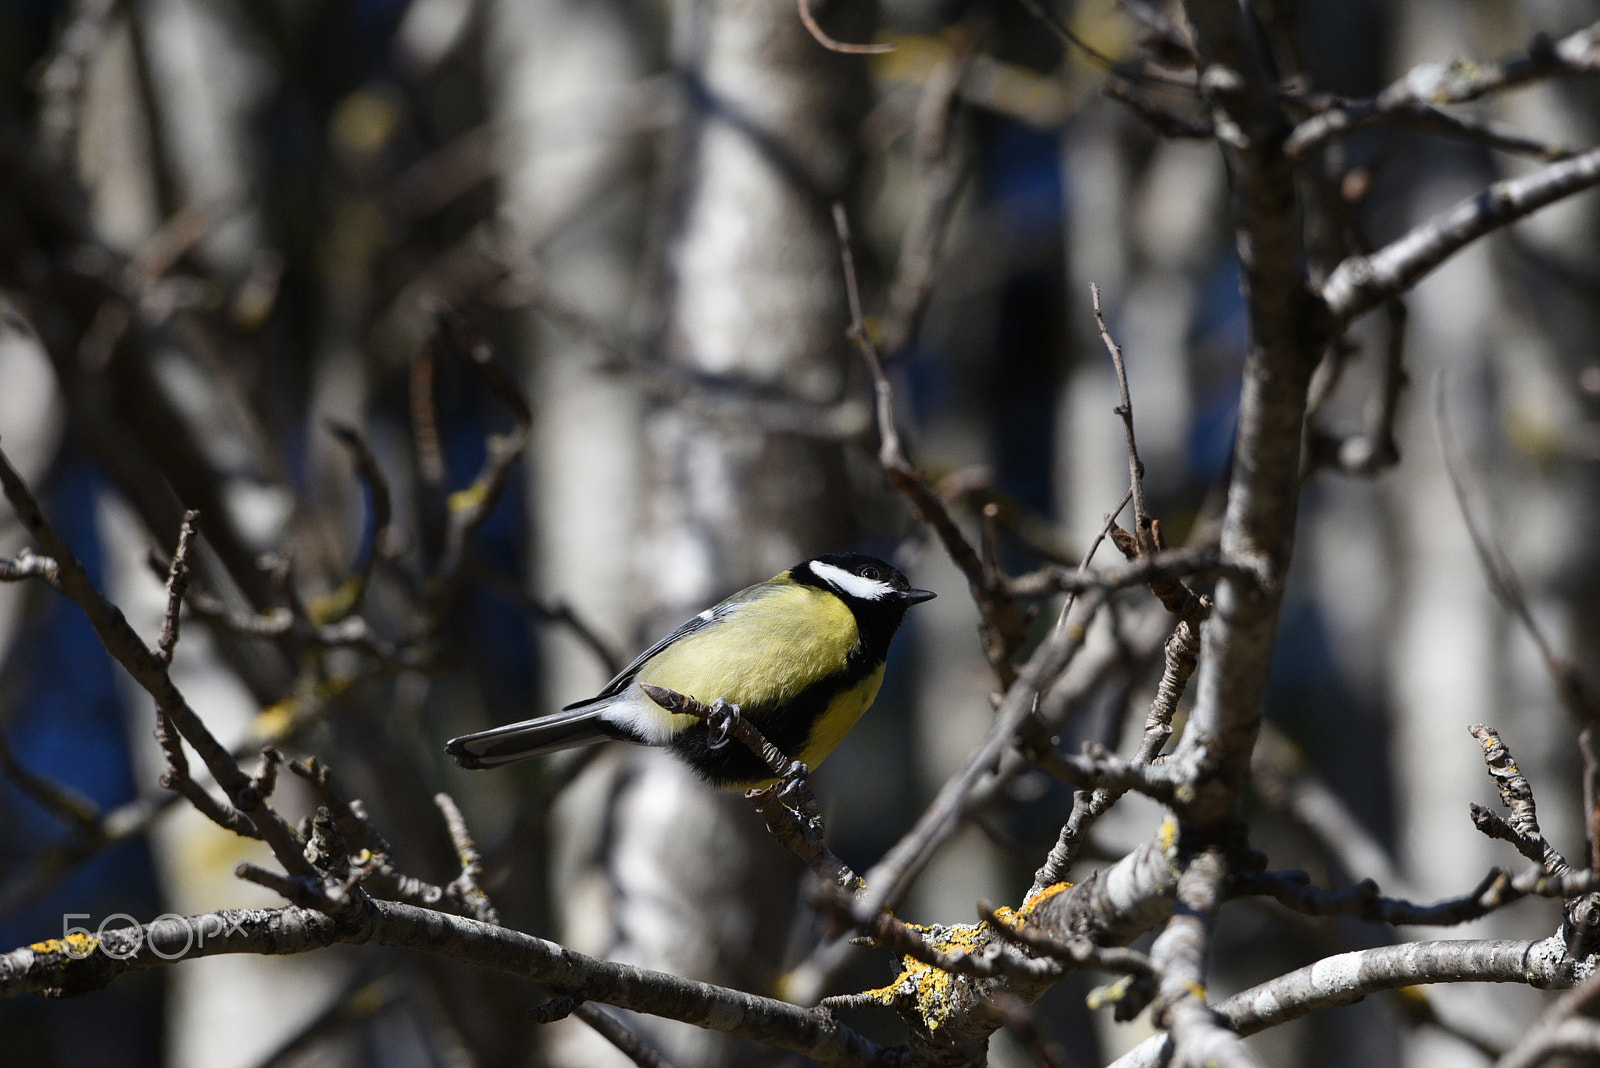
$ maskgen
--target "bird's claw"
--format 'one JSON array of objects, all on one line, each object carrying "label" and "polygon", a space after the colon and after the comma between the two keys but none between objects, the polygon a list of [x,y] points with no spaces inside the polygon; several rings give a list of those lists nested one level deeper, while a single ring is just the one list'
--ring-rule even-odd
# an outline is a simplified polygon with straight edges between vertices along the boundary
[{"label": "bird's claw", "polygon": [[806,782],[809,775],[809,768],[802,762],[796,760],[791,763],[778,782],[780,799],[787,800],[793,799],[796,793]]},{"label": "bird's claw", "polygon": [[732,740],[732,727],[742,713],[739,706],[719,697],[712,705],[712,716],[707,719],[710,734],[708,749],[715,750],[723,748]]}]

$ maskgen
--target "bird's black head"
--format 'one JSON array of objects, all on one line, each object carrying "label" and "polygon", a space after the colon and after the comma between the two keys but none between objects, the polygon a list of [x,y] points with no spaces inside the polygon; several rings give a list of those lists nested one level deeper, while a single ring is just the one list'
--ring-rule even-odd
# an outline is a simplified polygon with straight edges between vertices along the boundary
[{"label": "bird's black head", "polygon": [[791,569],[790,575],[795,581],[828,590],[836,595],[849,606],[856,617],[865,646],[879,646],[884,653],[888,644],[910,606],[933,598],[935,594],[929,591],[912,588],[905,575],[891,564],[870,555],[851,552],[827,554],[811,559]]}]

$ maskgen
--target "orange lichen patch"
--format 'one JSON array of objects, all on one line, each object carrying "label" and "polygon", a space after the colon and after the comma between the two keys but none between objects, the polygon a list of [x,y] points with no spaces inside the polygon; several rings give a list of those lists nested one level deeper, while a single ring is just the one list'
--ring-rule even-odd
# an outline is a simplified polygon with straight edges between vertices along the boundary
[{"label": "orange lichen patch", "polygon": [[63,953],[74,959],[82,959],[92,954],[98,946],[98,940],[86,934],[72,933],[61,939],[49,939],[39,943],[31,944],[28,948],[36,953],[48,955]]},{"label": "orange lichen patch", "polygon": [[1024,902],[1021,908],[1017,913],[1018,923],[1010,925],[1014,927],[1019,926],[1041,905],[1055,896],[1072,888],[1073,884],[1064,881],[1052,884],[1029,896]]},{"label": "orange lichen patch", "polygon": [[[918,1016],[930,1031],[937,1030],[945,1021],[954,1006],[950,994],[953,977],[944,970],[909,957],[904,957],[902,972],[887,986],[868,991],[863,994],[881,1004],[890,1006],[909,1003],[915,1006]],[[929,945],[944,954],[967,954],[987,943],[987,920],[979,923],[953,926],[907,924],[906,926],[922,934]],[[1013,926],[1008,916],[1006,923]]]},{"label": "orange lichen patch", "polygon": [[[902,957],[903,969],[887,986],[863,992],[862,996],[886,1006],[914,1005],[919,1017],[931,1032],[943,1024],[953,1006],[950,995],[953,976],[945,970],[909,957]],[[966,955],[983,948],[990,943],[989,919],[978,923],[951,926],[906,924],[908,928],[921,934],[930,947],[945,955]],[[995,923],[1013,930],[1021,928],[1035,909],[1051,898],[1071,888],[1073,883],[1061,882],[1047,887],[1027,899],[1019,910],[1005,905],[994,910],[992,918]]]}]

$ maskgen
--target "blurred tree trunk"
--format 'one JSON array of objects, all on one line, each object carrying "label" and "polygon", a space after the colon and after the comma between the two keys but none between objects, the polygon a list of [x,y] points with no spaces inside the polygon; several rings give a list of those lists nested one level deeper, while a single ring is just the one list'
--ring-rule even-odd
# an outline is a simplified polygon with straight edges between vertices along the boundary
[{"label": "blurred tree trunk", "polygon": [[[1563,433],[1558,420],[1578,414],[1569,405],[1576,368],[1563,369],[1558,337],[1530,330],[1520,321],[1538,295],[1514,284],[1518,273],[1495,269],[1512,238],[1508,232],[1475,245],[1444,266],[1408,300],[1410,348],[1414,361],[1412,413],[1401,425],[1401,467],[1387,484],[1398,521],[1391,557],[1398,561],[1391,605],[1396,641],[1389,650],[1389,692],[1397,710],[1394,773],[1402,832],[1397,851],[1423,897],[1448,895],[1466,873],[1505,863],[1505,855],[1458,811],[1445,820],[1429,819],[1444,797],[1484,799],[1481,758],[1462,725],[1489,722],[1535,766],[1570,766],[1572,723],[1554,712],[1550,681],[1523,630],[1494,598],[1470,542],[1445,468],[1435,425],[1435,393],[1440,389],[1479,522],[1497,540],[1520,575],[1523,590],[1558,649],[1577,650],[1567,637],[1567,615],[1580,596],[1571,581],[1593,557],[1592,545],[1573,534],[1594,527],[1594,491],[1549,494],[1547,465]],[[1443,54],[1494,54],[1506,37],[1495,24],[1460,20],[1454,4],[1405,5],[1395,11],[1395,74]],[[1414,225],[1504,173],[1490,156],[1470,146],[1445,145],[1433,150],[1412,177],[1403,225]],[[1516,1021],[1541,1003],[1533,992],[1472,985],[1443,989],[1432,995],[1449,1017],[1493,1022],[1492,1037],[1509,1045],[1518,1038]],[[1429,1028],[1406,1037],[1405,1064],[1443,1068],[1481,1064],[1476,1052]],[[1594,254],[1594,198],[1576,198],[1535,223]],[[1542,937],[1550,934],[1547,917],[1502,912],[1451,937]],[[1596,133],[1592,119],[1552,129],[1546,108],[1540,134],[1558,142],[1591,143]],[[1546,830],[1555,842],[1576,843],[1582,831],[1562,819],[1564,806],[1552,805]],[[1594,324],[1593,305],[1563,307],[1549,321]],[[1551,780],[1541,787],[1541,796],[1578,796]],[[1593,349],[1584,341],[1565,350],[1573,355]]]},{"label": "blurred tree trunk", "polygon": [[[629,4],[561,0],[539,3],[502,0],[487,6],[486,59],[499,174],[501,238],[514,262],[528,256],[532,305],[518,320],[525,392],[534,408],[533,438],[524,464],[529,507],[528,556],[541,596],[573,605],[584,619],[614,641],[631,638],[638,625],[636,592],[627,564],[638,520],[641,392],[619,363],[636,292],[649,154],[635,117],[651,66],[649,33]],[[613,940],[591,923],[584,901],[605,879],[602,839],[595,839],[594,809],[605,807],[584,790],[566,796],[553,814],[554,863],[546,867],[530,842],[514,862],[519,873],[551,884],[521,898],[549,899],[563,937],[587,951],[606,955]],[[610,674],[565,628],[546,627],[540,631],[541,689],[530,696],[526,716],[555,708],[595,692]],[[611,1050],[586,1025],[570,1020],[525,1032],[505,1049],[512,1062],[522,1040],[551,1042],[571,1064],[601,1063]],[[557,300],[590,327],[559,323],[548,311]],[[519,806],[516,781],[499,784]],[[485,1014],[487,1025],[516,1008]]]},{"label": "blurred tree trunk", "polygon": [[[848,193],[853,167],[853,128],[865,103],[861,68],[825,51],[806,34],[790,6],[765,2],[688,0],[674,7],[675,64],[687,85],[689,107],[662,216],[661,302],[650,381],[688,389],[688,403],[655,403],[644,416],[642,528],[630,591],[641,641],[663,632],[738,586],[770,576],[812,553],[845,546],[851,529],[838,442],[765,423],[755,402],[804,413],[841,399],[849,357],[830,204]],[[661,752],[618,751],[571,794],[568,811],[586,811],[589,821],[575,839],[595,866],[563,885],[607,883],[604,930],[592,906],[574,901],[568,928],[608,957],[753,990],[770,990],[782,962],[797,872],[741,797],[712,791]],[[754,1051],[717,1035],[656,1020],[634,1021],[679,1064],[749,1064]],[[624,1063],[586,1032],[570,1032],[564,1064]],[[626,580],[621,552],[610,555],[612,582]],[[550,521],[570,532],[584,526],[559,512]],[[595,493],[593,466],[574,471]]]}]

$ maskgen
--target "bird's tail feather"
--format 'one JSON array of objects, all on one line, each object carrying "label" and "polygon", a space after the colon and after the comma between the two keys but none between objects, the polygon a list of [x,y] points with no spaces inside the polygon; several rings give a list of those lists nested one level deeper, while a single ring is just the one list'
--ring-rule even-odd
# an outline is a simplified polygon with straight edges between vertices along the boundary
[{"label": "bird's tail feather", "polygon": [[601,719],[602,708],[590,706],[568,710],[538,718],[502,726],[450,740],[444,749],[464,768],[477,769],[493,767],[541,754],[587,745],[619,736],[616,730]]}]

